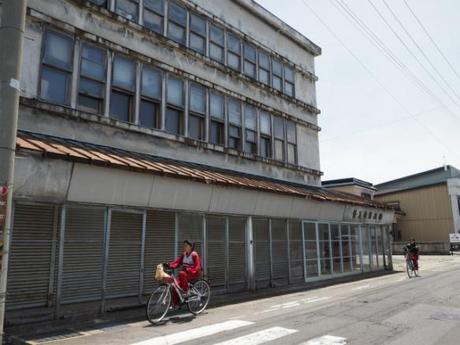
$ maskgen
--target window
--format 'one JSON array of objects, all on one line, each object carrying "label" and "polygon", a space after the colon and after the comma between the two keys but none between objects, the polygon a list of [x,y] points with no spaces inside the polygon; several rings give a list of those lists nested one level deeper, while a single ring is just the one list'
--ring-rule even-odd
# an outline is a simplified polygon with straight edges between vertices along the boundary
[{"label": "window", "polygon": [[78,108],[85,111],[93,112],[99,114],[103,114],[103,107],[105,92],[106,70],[106,51],[87,44],[83,44],[81,49],[80,68],[80,76],[78,100]]},{"label": "window", "polygon": [[107,7],[107,0],[88,0],[92,3],[100,7]]},{"label": "window", "polygon": [[244,74],[250,77],[255,79],[256,77],[256,48],[252,45],[248,43],[244,42]]},{"label": "window", "polygon": [[126,18],[131,21],[136,22],[138,22],[139,5],[139,1],[137,0],[116,0],[116,4],[115,11],[120,15]]},{"label": "window", "polygon": [[282,64],[278,61],[274,59],[272,61],[272,84],[273,88],[279,91],[282,91],[282,85],[283,81],[282,72]]},{"label": "window", "polygon": [[228,130],[228,147],[237,150],[241,150],[241,102],[235,99],[230,99],[228,103],[228,123],[229,121]]},{"label": "window", "polygon": [[460,214],[460,197],[457,197],[458,209]]},{"label": "window", "polygon": [[139,112],[139,125],[148,128],[160,128],[160,116],[162,88],[162,72],[147,66],[144,66],[142,72],[141,97]]},{"label": "window", "polygon": [[271,117],[269,113],[262,111],[260,113],[260,154],[262,157],[271,158],[272,156],[272,145]]},{"label": "window", "polygon": [[179,135],[183,135],[184,121],[184,82],[172,76],[168,76],[167,93],[167,104],[165,124],[165,128],[168,133]]},{"label": "window", "polygon": [[206,88],[197,84],[192,84],[190,88],[190,95],[189,130],[189,137],[198,140],[205,140],[205,129],[206,107]]},{"label": "window", "polygon": [[113,61],[112,84],[112,88],[110,102],[110,116],[115,119],[127,122],[133,121],[133,109],[136,77],[135,70],[135,62],[124,57],[116,56]]},{"label": "window", "polygon": [[144,14],[143,12],[144,20],[144,26],[151,30],[160,34],[164,33],[163,32],[164,24],[164,0],[144,0]]},{"label": "window", "polygon": [[269,55],[263,52],[259,51],[258,53],[259,59],[259,81],[267,85],[270,85],[270,59]]},{"label": "window", "polygon": [[295,95],[295,74],[293,69],[286,66],[284,68],[284,74],[285,78],[284,89],[287,96],[294,97]]},{"label": "window", "polygon": [[190,14],[190,35],[189,44],[190,48],[201,54],[205,55],[206,51],[206,21],[202,18],[194,14]]},{"label": "window", "polygon": [[171,2],[168,9],[168,37],[178,43],[185,45],[186,41],[186,34],[187,14],[187,10],[183,7]]},{"label": "window", "polygon": [[292,164],[296,164],[297,162],[297,151],[296,130],[296,125],[294,122],[290,121],[286,121],[287,143],[287,155],[288,155],[287,159],[288,163]]},{"label": "window", "polygon": [[280,117],[274,117],[274,131],[275,143],[274,141],[275,147],[274,153],[275,155],[275,159],[280,161],[284,161],[285,142],[284,127],[284,119]]},{"label": "window", "polygon": [[227,62],[228,66],[235,70],[240,71],[241,69],[241,43],[240,39],[236,36],[232,34],[228,34],[227,39],[227,51],[228,49]]},{"label": "window", "polygon": [[213,25],[210,25],[209,32],[210,41],[209,46],[209,55],[211,59],[224,64],[224,33],[223,29],[221,29]]},{"label": "window", "polygon": [[257,112],[256,108],[252,106],[246,105],[245,108],[245,152],[255,154],[257,154]]},{"label": "window", "polygon": [[70,105],[70,92],[73,63],[73,38],[53,32],[47,31],[44,42],[40,88],[40,97],[45,100],[54,103],[65,105]]},{"label": "window", "polygon": [[210,96],[210,117],[209,140],[210,143],[223,146],[225,143],[225,135],[224,131],[225,123],[225,99],[223,95],[211,91]]}]

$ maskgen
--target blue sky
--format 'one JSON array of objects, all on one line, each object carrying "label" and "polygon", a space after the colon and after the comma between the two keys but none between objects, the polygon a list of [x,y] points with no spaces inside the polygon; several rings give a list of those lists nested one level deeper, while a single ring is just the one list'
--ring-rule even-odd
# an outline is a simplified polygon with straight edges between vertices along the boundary
[{"label": "blue sky", "polygon": [[[457,17],[460,12],[460,0],[406,0],[410,7],[425,27],[453,68],[449,67],[406,6],[403,0],[386,0],[387,7],[384,0],[256,0],[261,4],[321,47],[324,52],[316,60],[318,106],[322,112],[318,119],[323,130],[320,134],[321,169],[325,172],[324,179],[355,177],[377,183],[440,166],[445,163],[460,167],[460,24]],[[346,14],[336,1],[341,1],[390,49],[400,68],[367,38]],[[360,64],[303,3],[307,3],[364,65]],[[371,3],[375,6],[412,53],[411,54],[373,8]],[[417,45],[422,49],[426,56],[418,50]]]}]

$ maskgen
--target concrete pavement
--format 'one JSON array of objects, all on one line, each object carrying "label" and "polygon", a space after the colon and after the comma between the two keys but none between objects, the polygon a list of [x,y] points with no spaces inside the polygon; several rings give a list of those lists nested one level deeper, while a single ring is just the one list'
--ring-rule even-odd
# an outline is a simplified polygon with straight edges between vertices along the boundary
[{"label": "concrete pavement", "polygon": [[[167,345],[187,343],[187,345],[249,345],[262,344],[305,345],[379,344],[456,345],[460,343],[460,256],[444,256],[440,257],[421,257],[421,278],[408,279],[404,272],[302,292],[209,309],[206,313],[196,318],[186,313],[174,315],[164,326],[152,326],[146,321],[126,323],[113,326],[107,325],[76,332],[64,332],[51,337],[45,336],[27,340],[29,344],[43,343],[73,345],[94,344],[135,345]],[[403,257],[393,257],[396,270],[405,268]]]}]

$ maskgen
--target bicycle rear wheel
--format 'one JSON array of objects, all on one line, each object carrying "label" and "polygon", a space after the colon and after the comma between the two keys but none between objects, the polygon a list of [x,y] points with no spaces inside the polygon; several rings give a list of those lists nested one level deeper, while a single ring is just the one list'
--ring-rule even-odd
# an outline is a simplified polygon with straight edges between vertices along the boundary
[{"label": "bicycle rear wheel", "polygon": [[417,276],[417,272],[416,274],[414,263],[413,264],[412,260],[408,260],[407,262],[406,260],[406,268],[407,274],[409,278],[412,278]]},{"label": "bicycle rear wheel", "polygon": [[211,290],[209,284],[204,280],[198,280],[197,282],[191,285],[190,292],[190,296],[187,302],[187,306],[189,310],[192,314],[197,315],[203,312],[206,308],[210,300]]},{"label": "bicycle rear wheel", "polygon": [[161,322],[166,315],[168,311],[171,304],[171,293],[168,285],[162,285],[155,290],[154,290],[150,297],[146,306],[146,315],[149,322],[155,325]]}]

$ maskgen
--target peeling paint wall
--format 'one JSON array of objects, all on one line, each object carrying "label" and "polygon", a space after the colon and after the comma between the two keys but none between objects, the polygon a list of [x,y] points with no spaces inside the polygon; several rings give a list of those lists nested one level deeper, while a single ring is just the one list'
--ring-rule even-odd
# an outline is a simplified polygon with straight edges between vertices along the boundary
[{"label": "peeling paint wall", "polygon": [[[29,0],[29,12],[26,30],[25,51],[22,77],[23,97],[35,100],[38,96],[38,91],[42,35],[48,24],[71,33],[84,40],[89,39],[102,44],[114,50],[145,59],[154,59],[153,63],[180,73],[195,76],[232,94],[241,95],[272,109],[317,126],[317,115],[306,109],[302,102],[316,106],[315,82],[300,73],[296,73],[296,94],[301,103],[297,103],[275,94],[268,89],[255,84],[246,78],[232,74],[199,57],[191,56],[189,51],[177,45],[172,44],[165,38],[148,32],[138,25],[113,16],[107,16],[106,12],[93,10],[69,0],[60,2],[58,7],[54,1]],[[257,160],[229,154],[198,145],[188,145],[185,140],[172,140],[166,135],[126,124],[121,124],[94,116],[68,115],[68,109],[60,110],[55,107],[51,110],[37,109],[21,106],[19,124],[19,128],[27,130],[132,150],[189,161],[193,161],[252,174],[268,176],[279,179],[319,186],[321,178],[316,174],[309,173],[308,169],[320,171],[318,140],[318,132],[298,122],[298,162],[300,169],[271,161]],[[211,1],[193,0],[195,4],[205,7],[217,17],[252,37],[281,55],[286,57],[309,72],[314,73],[314,56],[268,24],[231,0]]]}]

